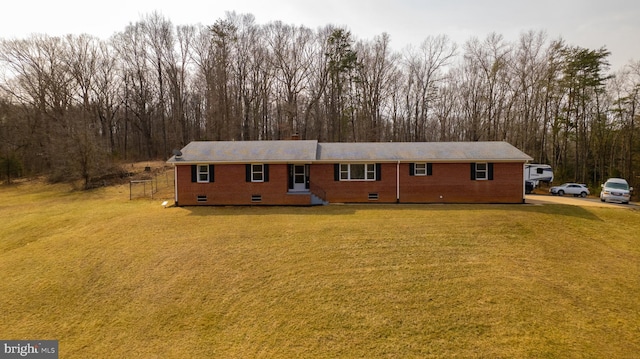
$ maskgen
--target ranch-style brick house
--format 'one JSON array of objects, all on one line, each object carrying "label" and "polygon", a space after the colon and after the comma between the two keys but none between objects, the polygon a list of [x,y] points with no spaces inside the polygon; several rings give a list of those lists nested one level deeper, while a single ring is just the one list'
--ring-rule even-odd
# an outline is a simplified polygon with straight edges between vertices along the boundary
[{"label": "ranch-style brick house", "polygon": [[313,140],[282,140],[278,141],[197,141],[191,142],[167,161],[175,166],[175,205],[180,206],[207,205],[294,205],[303,206],[333,203],[524,203],[524,164],[533,159],[507,142],[429,142],[323,143]]}]

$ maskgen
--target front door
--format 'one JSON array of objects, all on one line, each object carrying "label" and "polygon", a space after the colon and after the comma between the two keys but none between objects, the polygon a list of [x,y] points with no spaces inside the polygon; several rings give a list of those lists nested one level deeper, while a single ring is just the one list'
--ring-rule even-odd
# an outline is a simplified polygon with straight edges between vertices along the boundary
[{"label": "front door", "polygon": [[306,166],[304,165],[294,165],[293,168],[293,190],[296,191],[305,191],[306,189]]}]

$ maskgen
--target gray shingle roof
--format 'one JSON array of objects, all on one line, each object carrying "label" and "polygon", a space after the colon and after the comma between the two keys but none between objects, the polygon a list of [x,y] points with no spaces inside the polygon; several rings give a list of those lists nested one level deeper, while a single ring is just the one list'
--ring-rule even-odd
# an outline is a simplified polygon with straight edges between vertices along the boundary
[{"label": "gray shingle roof", "polygon": [[278,162],[310,162],[316,159],[317,146],[318,142],[314,140],[294,140],[289,141],[195,141],[190,143],[181,150],[182,156],[177,157],[173,156],[167,162],[172,163],[204,163],[215,162],[238,163],[265,162],[277,163]]},{"label": "gray shingle roof", "polygon": [[474,162],[489,161],[498,162],[502,161],[523,162],[533,159],[507,142],[387,142],[365,143],[319,143],[314,140],[300,140],[296,141],[198,141],[190,143],[182,149],[182,156],[169,158],[169,163],[239,163],[262,162],[268,163],[287,162],[351,162],[355,161],[374,162],[416,162],[420,161],[437,162]]},{"label": "gray shingle roof", "polygon": [[364,161],[427,161],[440,162],[451,161],[455,162],[492,161],[529,161],[533,159],[507,142],[410,142],[360,143],[320,143],[317,160],[330,162],[341,161],[353,161],[357,160]]}]

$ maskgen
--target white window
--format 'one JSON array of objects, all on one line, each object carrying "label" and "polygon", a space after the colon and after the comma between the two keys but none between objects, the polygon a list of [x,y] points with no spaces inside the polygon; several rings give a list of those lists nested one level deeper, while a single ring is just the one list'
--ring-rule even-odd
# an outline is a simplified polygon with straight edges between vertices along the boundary
[{"label": "white window", "polygon": [[414,166],[414,175],[419,176],[426,176],[427,174],[427,163],[415,163]]},{"label": "white window", "polygon": [[376,181],[376,168],[375,164],[340,164],[340,181]]},{"label": "white window", "polygon": [[197,182],[202,183],[204,183],[209,182],[209,165],[197,165]]},{"label": "white window", "polygon": [[262,164],[252,164],[251,167],[251,181],[254,182],[263,182],[265,181],[264,170],[264,165]]},{"label": "white window", "polygon": [[475,166],[475,179],[478,180],[487,180],[488,178],[488,167],[487,163],[476,163]]}]

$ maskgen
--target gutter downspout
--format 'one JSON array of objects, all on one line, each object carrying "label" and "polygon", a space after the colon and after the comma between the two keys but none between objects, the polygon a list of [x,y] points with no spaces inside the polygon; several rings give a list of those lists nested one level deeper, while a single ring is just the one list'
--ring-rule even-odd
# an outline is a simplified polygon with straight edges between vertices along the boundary
[{"label": "gutter downspout", "polygon": [[177,166],[174,164],[173,163],[174,169],[174,201],[176,206],[178,206],[178,177],[177,170],[178,166]]},{"label": "gutter downspout", "polygon": [[[527,176],[525,173],[527,170],[527,162],[523,163],[523,167],[522,190],[522,203],[525,204],[526,202],[526,182]],[[530,172],[530,167],[529,170]]]},{"label": "gutter downspout", "polygon": [[396,176],[396,202],[399,203],[400,203],[400,160],[397,161]]}]

